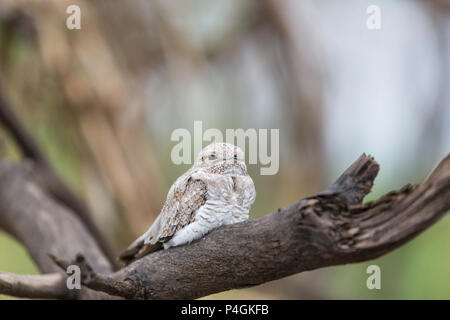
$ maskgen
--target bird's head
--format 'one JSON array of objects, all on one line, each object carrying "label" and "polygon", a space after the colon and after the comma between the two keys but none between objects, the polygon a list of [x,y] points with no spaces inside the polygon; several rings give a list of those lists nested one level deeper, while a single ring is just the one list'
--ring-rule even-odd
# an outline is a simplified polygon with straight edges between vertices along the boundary
[{"label": "bird's head", "polygon": [[247,175],[247,169],[245,164],[243,151],[238,147],[228,143],[213,143],[202,149],[200,153],[199,153],[193,167],[201,168],[210,173],[218,174],[241,175]]}]

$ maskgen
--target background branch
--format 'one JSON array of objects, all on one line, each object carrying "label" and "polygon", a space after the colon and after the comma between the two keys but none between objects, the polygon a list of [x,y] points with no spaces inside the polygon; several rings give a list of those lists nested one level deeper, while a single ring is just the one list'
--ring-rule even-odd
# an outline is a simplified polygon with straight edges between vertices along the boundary
[{"label": "background branch", "polygon": [[40,149],[36,141],[28,132],[15,114],[13,108],[9,105],[0,88],[0,121],[11,134],[22,151],[25,157],[33,160],[36,167],[33,172],[37,181],[41,188],[46,188],[49,193],[56,199],[69,208],[74,213],[80,217],[81,221],[85,225],[108,258],[113,266],[116,267],[115,253],[110,244],[96,225],[88,208],[71,190],[58,176],[52,168],[49,162]]},{"label": "background branch", "polygon": [[68,298],[69,296],[65,284],[65,278],[62,274],[58,273],[39,275],[21,275],[3,272],[0,272],[0,293],[17,297],[28,298],[40,298],[55,299]]},{"label": "background branch", "polygon": [[67,290],[63,295],[56,276],[34,277],[3,275],[0,292],[33,297],[48,297],[50,288],[55,287],[54,297],[75,297],[83,299],[124,297],[130,299],[191,299],[226,290],[253,286],[301,272],[334,265],[370,260],[391,251],[421,232],[445,214],[450,209],[450,156],[446,157],[422,184],[415,187],[407,186],[398,191],[392,192],[371,203],[361,204],[362,199],[370,190],[378,171],[378,164],[370,157],[362,155],[334,184],[324,191],[270,214],[248,221],[219,228],[201,239],[188,245],[150,254],[114,273],[111,265],[83,224],[67,209],[46,194],[35,182],[33,176],[33,165],[28,160],[18,165],[4,160],[0,162],[0,226],[17,238],[25,245],[41,271],[45,273],[63,272],[69,264],[77,264],[81,267],[84,287],[76,296]]},{"label": "background branch", "polygon": [[[97,271],[106,274],[113,272],[112,266],[93,237],[76,215],[56,201],[35,183],[33,171],[35,167],[31,161],[25,161],[20,164],[15,164],[3,159],[0,163],[0,227],[15,237],[27,248],[30,255],[42,273],[52,273],[57,272],[65,275],[65,271],[61,271],[47,255],[51,254],[68,259],[81,252],[86,256]],[[107,298],[105,294],[86,289],[82,289],[78,294],[78,298]],[[66,293],[73,296],[74,292]]]}]

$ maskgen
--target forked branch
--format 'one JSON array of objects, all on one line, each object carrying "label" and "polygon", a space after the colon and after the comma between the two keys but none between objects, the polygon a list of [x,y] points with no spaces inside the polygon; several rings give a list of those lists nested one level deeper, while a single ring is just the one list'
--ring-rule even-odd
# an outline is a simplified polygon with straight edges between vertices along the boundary
[{"label": "forked branch", "polygon": [[275,212],[249,221],[219,228],[192,244],[153,253],[108,276],[95,273],[83,282],[89,288],[128,298],[143,299],[191,299],[226,290],[252,286],[308,270],[373,259],[393,250],[409,240],[434,223],[450,209],[450,156],[446,157],[423,183],[417,187],[408,186],[386,195],[374,202],[361,204],[362,199],[370,190],[378,171],[378,164],[370,157],[362,155],[334,184],[324,191],[304,199],[290,206],[279,209]]}]

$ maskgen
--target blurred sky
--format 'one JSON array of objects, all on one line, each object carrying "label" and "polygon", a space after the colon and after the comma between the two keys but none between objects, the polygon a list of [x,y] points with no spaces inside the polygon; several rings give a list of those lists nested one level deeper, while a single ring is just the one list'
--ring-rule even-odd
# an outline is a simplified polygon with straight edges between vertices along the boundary
[{"label": "blurred sky", "polygon": [[[440,118],[441,136],[436,150],[428,155],[424,144],[430,143],[423,139],[424,121],[433,111],[433,106],[439,93],[441,78],[450,76],[449,70],[444,70],[432,21],[422,1],[407,1],[324,0],[318,1],[303,1],[299,4],[289,0],[293,9],[300,5],[302,10],[292,10],[290,14],[310,21],[308,32],[317,44],[319,64],[326,70],[324,85],[325,105],[324,120],[326,163],[329,179],[333,179],[363,152],[371,154],[382,166],[374,190],[378,192],[377,184],[398,188],[408,182],[420,182],[428,170],[450,151],[450,127],[443,124],[450,122],[450,101],[447,94],[444,100],[437,102],[444,104],[444,116]],[[154,134],[165,144],[174,128],[185,127],[192,131],[193,120],[204,120],[204,128],[219,127],[230,117],[234,117],[232,127],[281,128],[281,162],[291,142],[279,107],[289,103],[280,88],[284,85],[273,80],[280,77],[273,69],[273,65],[280,62],[275,49],[264,46],[264,39],[248,39],[244,45],[235,45],[231,58],[228,54],[213,63],[189,66],[181,59],[173,58],[174,63],[151,73],[146,83],[149,111],[149,121]],[[225,3],[221,1],[182,1],[178,10],[184,13],[182,20],[174,19],[194,47],[207,47],[240,25],[252,23],[253,1],[233,1]],[[381,30],[368,30],[366,7],[375,4],[381,8]],[[450,29],[447,22],[447,38]],[[395,182],[388,178],[395,176]]]},{"label": "blurred sky", "polygon": [[[382,169],[377,178],[377,184],[385,184],[388,180],[395,189],[406,183],[410,178],[411,167],[407,162],[421,161],[425,159],[426,165],[432,166],[450,151],[450,126],[444,126],[443,139],[439,147],[439,154],[432,155],[431,159],[417,153],[417,147],[422,122],[427,113],[432,112],[431,105],[437,95],[441,73],[449,78],[450,71],[439,69],[442,64],[439,56],[436,37],[429,17],[424,9],[423,2],[403,0],[391,1],[330,0],[315,2],[316,15],[320,22],[320,33],[329,71],[328,89],[326,93],[326,147],[330,159],[329,163],[337,172],[363,151],[372,154],[381,165]],[[365,9],[372,4],[378,5],[381,10],[381,30],[368,30],[365,23],[367,16]],[[445,104],[445,117],[441,119],[442,123],[450,123],[450,101],[447,93]],[[395,172],[396,181],[389,181]],[[447,35],[449,30],[447,23]]]}]

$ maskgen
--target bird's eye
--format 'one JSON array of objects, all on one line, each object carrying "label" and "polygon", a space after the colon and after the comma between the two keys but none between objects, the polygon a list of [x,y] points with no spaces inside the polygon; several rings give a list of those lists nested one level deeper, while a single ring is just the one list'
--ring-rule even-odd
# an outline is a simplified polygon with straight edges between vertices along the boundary
[{"label": "bird's eye", "polygon": [[234,160],[237,160],[238,158],[237,154],[234,155]]},{"label": "bird's eye", "polygon": [[208,159],[211,160],[215,160],[216,159],[216,155],[214,154],[210,154],[212,155],[209,155]]}]

